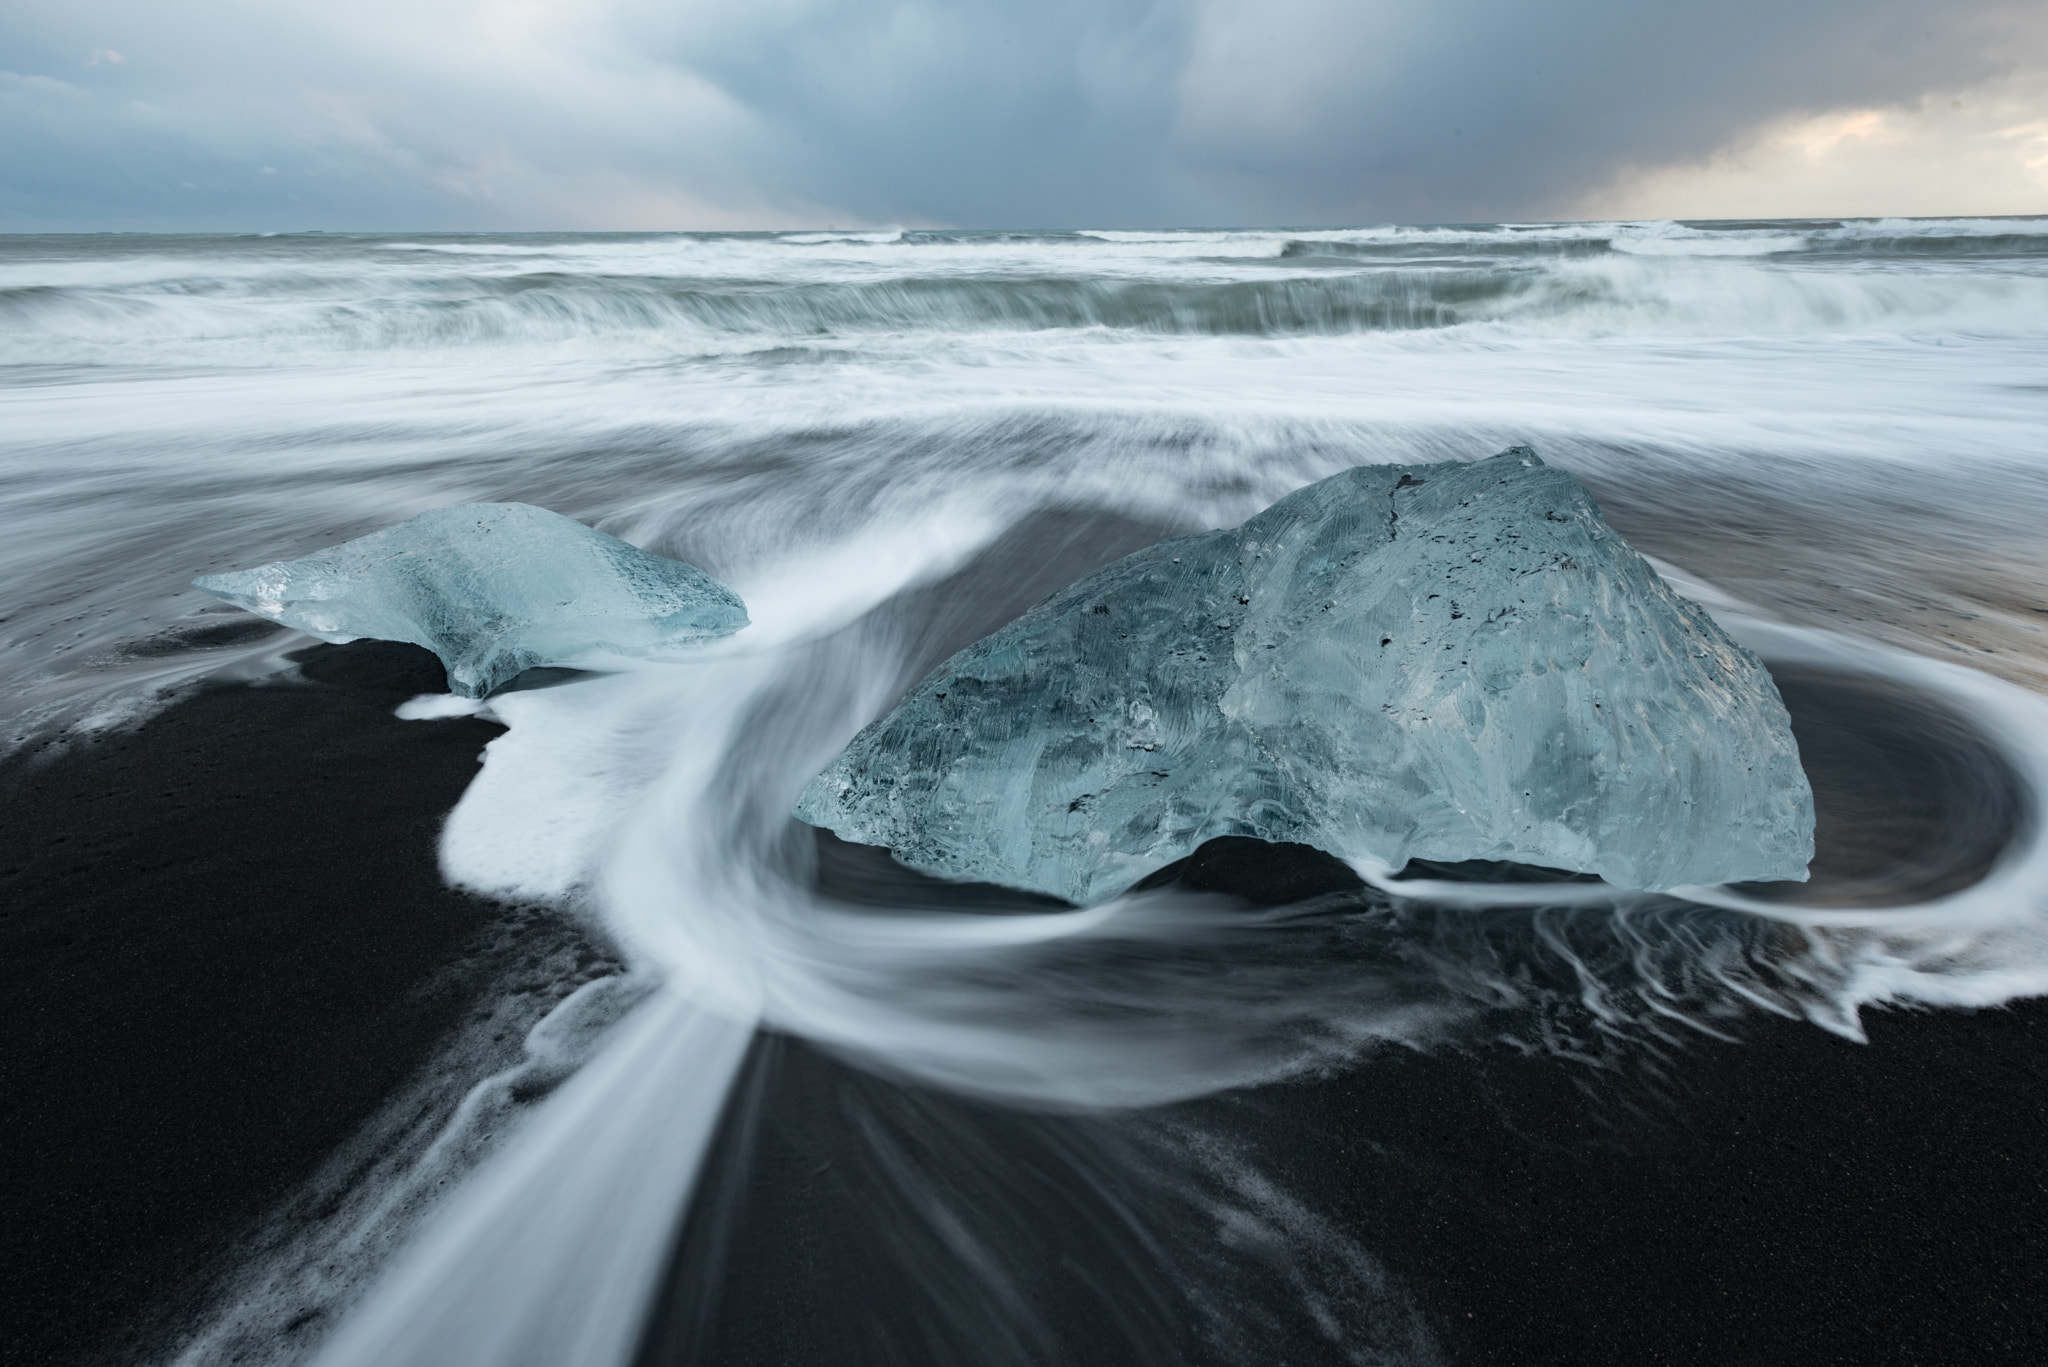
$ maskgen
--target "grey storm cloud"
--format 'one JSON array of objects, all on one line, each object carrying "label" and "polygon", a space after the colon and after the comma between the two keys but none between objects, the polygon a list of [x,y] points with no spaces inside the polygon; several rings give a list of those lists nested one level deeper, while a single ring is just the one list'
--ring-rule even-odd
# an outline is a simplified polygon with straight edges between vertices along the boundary
[{"label": "grey storm cloud", "polygon": [[682,5],[633,0],[367,0],[348,7],[198,0],[171,7],[120,0],[29,0],[0,19],[0,227],[513,228],[895,222],[996,226],[1326,223],[1541,218],[1628,170],[1699,157],[1785,115],[1906,102],[2048,62],[2048,25],[2040,6],[1997,0],[1701,0],[1681,6],[1605,0],[1259,0],[700,0]]}]

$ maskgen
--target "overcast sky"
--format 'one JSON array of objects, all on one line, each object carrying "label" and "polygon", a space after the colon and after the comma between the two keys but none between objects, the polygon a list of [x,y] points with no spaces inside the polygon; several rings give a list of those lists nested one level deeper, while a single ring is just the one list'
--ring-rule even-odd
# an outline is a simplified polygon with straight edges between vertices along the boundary
[{"label": "overcast sky", "polygon": [[1585,217],[2048,212],[2048,6],[2034,0],[818,0],[14,0],[0,17],[0,229],[436,229],[756,227],[871,224],[1006,226],[1287,225]]}]

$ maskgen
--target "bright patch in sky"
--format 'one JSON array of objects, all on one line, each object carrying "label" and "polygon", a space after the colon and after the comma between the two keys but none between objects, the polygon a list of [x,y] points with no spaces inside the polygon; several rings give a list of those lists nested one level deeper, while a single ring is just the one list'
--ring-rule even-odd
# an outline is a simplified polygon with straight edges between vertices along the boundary
[{"label": "bright patch in sky", "polygon": [[1778,121],[1699,161],[1630,172],[1572,206],[1578,216],[1647,218],[2025,215],[2048,209],[2048,71],[2003,81],[1950,96],[1928,95],[1912,107],[1839,111]]}]

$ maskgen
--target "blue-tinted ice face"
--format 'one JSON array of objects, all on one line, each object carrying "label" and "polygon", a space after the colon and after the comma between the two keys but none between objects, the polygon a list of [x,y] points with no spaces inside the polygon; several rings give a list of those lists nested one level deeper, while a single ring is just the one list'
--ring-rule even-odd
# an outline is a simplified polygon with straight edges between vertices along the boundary
[{"label": "blue-tinted ice face", "polygon": [[1803,879],[1812,854],[1813,804],[1781,700],[1761,661],[1729,639],[1698,606],[1678,596],[1608,527],[1583,487],[1519,448],[1475,464],[1357,467],[1295,492],[1237,528],[1166,541],[1100,570],[944,664],[891,713],[862,732],[800,798],[799,816],[938,876],[997,882],[1094,904],[1221,834],[1290,841],[1397,868],[1410,859],[1500,859],[1597,874],[1622,887],[1655,889],[1747,879]]},{"label": "blue-tinted ice face", "polygon": [[450,689],[465,697],[483,697],[529,667],[585,663],[608,656],[647,656],[729,635],[749,622],[741,598],[720,581],[690,565],[653,554],[547,510],[516,502],[442,508],[301,559],[195,579],[196,586],[240,607],[333,642],[367,638],[412,642],[435,652],[447,667]]}]

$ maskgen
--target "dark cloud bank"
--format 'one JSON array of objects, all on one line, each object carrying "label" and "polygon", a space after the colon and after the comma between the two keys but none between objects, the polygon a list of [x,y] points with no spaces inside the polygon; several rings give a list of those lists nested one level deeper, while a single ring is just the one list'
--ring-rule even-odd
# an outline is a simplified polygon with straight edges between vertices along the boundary
[{"label": "dark cloud bank", "polygon": [[333,16],[213,0],[163,10],[127,2],[40,0],[0,21],[0,228],[523,228],[865,221],[1011,226],[1332,223],[1551,217],[1624,171],[1701,157],[1776,117],[1913,100],[2048,63],[2041,7],[1996,1],[1706,0],[1702,3],[1304,0],[728,0],[683,6],[630,1],[527,6],[518,25],[481,0],[377,1]]}]

